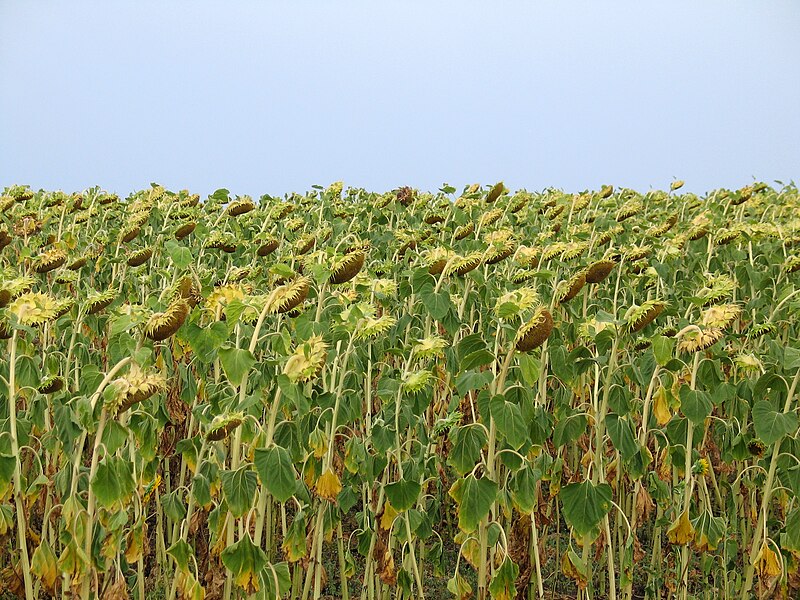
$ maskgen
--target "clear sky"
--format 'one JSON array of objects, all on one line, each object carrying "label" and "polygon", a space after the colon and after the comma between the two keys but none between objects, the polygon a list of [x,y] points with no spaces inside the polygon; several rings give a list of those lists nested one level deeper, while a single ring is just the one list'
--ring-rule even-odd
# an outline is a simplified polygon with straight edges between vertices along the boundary
[{"label": "clear sky", "polygon": [[756,180],[800,180],[800,2],[794,0],[483,2],[468,1],[259,2],[165,1],[0,1],[0,187],[14,183],[73,192],[96,184],[122,195],[153,182],[206,194],[221,186],[239,194],[280,194],[338,180],[381,192],[403,184],[433,190],[448,182],[456,186],[504,180],[509,188],[582,190],[608,183],[645,190],[685,178],[687,189],[700,192],[717,187],[737,187]]}]

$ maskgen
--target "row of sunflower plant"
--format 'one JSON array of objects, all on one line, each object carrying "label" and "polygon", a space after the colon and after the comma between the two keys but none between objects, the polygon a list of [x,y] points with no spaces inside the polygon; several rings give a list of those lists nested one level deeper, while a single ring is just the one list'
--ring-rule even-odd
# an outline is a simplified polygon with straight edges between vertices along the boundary
[{"label": "row of sunflower plant", "polygon": [[27,600],[38,598],[300,598],[544,598],[559,594],[588,599],[796,597],[800,590],[800,445],[797,410],[800,378],[800,203],[796,186],[755,183],[740,189],[686,194],[677,180],[668,191],[639,192],[607,186],[579,193],[510,191],[501,184],[425,192],[406,187],[379,194],[337,184],[283,197],[233,197],[224,188],[206,198],[153,185],[124,199],[96,188],[71,194],[12,186],[0,195],[0,407],[0,591]]}]

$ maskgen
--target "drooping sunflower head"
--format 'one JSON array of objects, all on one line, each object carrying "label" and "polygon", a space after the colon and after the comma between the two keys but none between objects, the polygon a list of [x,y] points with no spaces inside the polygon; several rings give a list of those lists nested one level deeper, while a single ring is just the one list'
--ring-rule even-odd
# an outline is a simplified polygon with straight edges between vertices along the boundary
[{"label": "drooping sunflower head", "polygon": [[327,358],[327,352],[328,346],[321,336],[312,336],[308,341],[298,346],[294,352],[289,358],[284,367],[283,373],[294,383],[310,381],[321,371]]},{"label": "drooping sunflower head", "polygon": [[581,269],[567,280],[560,283],[556,292],[558,300],[560,304],[570,301],[582,290],[586,282],[586,269]]},{"label": "drooping sunflower head", "polygon": [[465,238],[474,233],[475,229],[475,221],[471,221],[465,224],[460,225],[456,228],[453,235],[455,240],[461,240]]},{"label": "drooping sunflower head", "polygon": [[47,294],[35,292],[28,292],[19,296],[12,302],[8,306],[8,312],[14,316],[21,325],[28,326],[34,326],[41,325],[56,318],[59,307],[58,301]]},{"label": "drooping sunflower head", "polygon": [[229,304],[235,300],[241,301],[251,290],[249,285],[235,283],[237,284],[225,284],[215,287],[206,300],[205,307],[208,312],[215,315],[220,312]]},{"label": "drooping sunflower head", "polygon": [[374,338],[378,337],[384,334],[397,323],[397,319],[393,316],[385,314],[377,318],[373,316],[369,316],[365,317],[359,321],[355,333],[356,339],[362,340]]},{"label": "drooping sunflower head", "polygon": [[35,283],[34,279],[28,276],[22,276],[18,277],[0,277],[0,308],[7,306],[10,301],[19,296],[30,291]]},{"label": "drooping sunflower head", "polygon": [[153,249],[150,247],[146,247],[135,251],[129,254],[127,260],[127,264],[132,267],[136,267],[140,266],[149,261],[153,254]]},{"label": "drooping sunflower head", "polygon": [[115,380],[112,384],[115,393],[105,401],[105,408],[113,418],[121,414],[135,405],[166,389],[166,381],[160,373],[146,371],[134,364],[126,375]]},{"label": "drooping sunflower head", "polygon": [[343,284],[353,279],[363,267],[366,256],[365,252],[359,249],[349,253],[335,260],[332,266],[329,280],[331,284]]},{"label": "drooping sunflower head", "polygon": [[250,196],[244,196],[230,203],[226,209],[226,214],[231,217],[235,217],[249,212],[255,209],[255,204]]},{"label": "drooping sunflower head", "polygon": [[443,247],[435,247],[425,251],[422,255],[422,259],[430,274],[433,275],[437,275],[443,272],[449,260],[456,255],[453,251]]},{"label": "drooping sunflower head", "polygon": [[494,309],[496,315],[501,319],[510,320],[516,319],[539,302],[539,296],[535,289],[531,287],[524,286],[514,290],[509,291],[503,294],[497,299]]},{"label": "drooping sunflower head", "polygon": [[412,356],[414,359],[423,360],[430,358],[437,358],[444,355],[444,350],[450,345],[445,339],[437,335],[432,335],[425,338],[419,339],[416,344],[412,347]]},{"label": "drooping sunflower head", "polygon": [[219,249],[226,253],[232,253],[236,251],[237,245],[236,240],[233,235],[222,232],[212,232],[205,241],[204,246],[207,249]]},{"label": "drooping sunflower head", "polygon": [[551,313],[543,306],[539,306],[535,311],[531,319],[519,328],[517,334],[515,341],[515,347],[517,351],[524,352],[529,352],[539,347],[548,339],[552,332],[554,327],[554,322]]},{"label": "drooping sunflower head", "polygon": [[454,272],[457,276],[463,277],[468,273],[479,267],[483,259],[483,253],[475,251],[465,256],[459,256],[455,257],[450,261],[449,265],[445,270],[445,275],[449,275]]},{"label": "drooping sunflower head", "polygon": [[434,377],[432,373],[428,370],[420,370],[405,374],[401,382],[401,389],[404,394],[413,394],[423,390],[433,381]]},{"label": "drooping sunflower head", "polygon": [[174,335],[183,324],[191,309],[187,301],[183,298],[176,298],[168,307],[166,311],[154,313],[147,322],[144,329],[144,333],[147,338],[154,341],[162,341]]},{"label": "drooping sunflower head", "polygon": [[191,234],[195,230],[197,223],[193,221],[189,221],[179,225],[175,230],[174,236],[177,240],[181,240]]},{"label": "drooping sunflower head", "polygon": [[56,269],[66,263],[67,258],[67,254],[63,249],[54,248],[43,253],[36,258],[34,265],[34,270],[38,273],[46,273],[55,269]]},{"label": "drooping sunflower head", "polygon": [[602,282],[611,272],[616,265],[616,261],[605,259],[596,261],[589,266],[586,271],[586,282],[590,284],[596,284]]},{"label": "drooping sunflower head", "polygon": [[695,295],[702,301],[703,306],[707,306],[718,302],[724,298],[730,297],[734,292],[736,285],[734,280],[730,276],[723,274],[716,274],[706,273],[703,277],[705,284]]},{"label": "drooping sunflower head", "polygon": [[685,333],[682,337],[678,345],[678,349],[683,352],[692,353],[706,350],[722,339],[723,335],[722,329],[711,327],[703,329],[694,329]]},{"label": "drooping sunflower head", "polygon": [[113,303],[117,296],[117,290],[113,289],[109,289],[101,292],[93,291],[89,294],[85,302],[86,314],[95,314],[103,310]]},{"label": "drooping sunflower head", "polygon": [[270,312],[277,313],[285,313],[291,310],[304,301],[308,294],[310,289],[311,281],[308,277],[301,276],[276,288],[269,296]]},{"label": "drooping sunflower head", "polygon": [[655,320],[663,311],[666,307],[665,303],[659,300],[648,300],[640,305],[633,304],[627,311],[624,318],[626,322],[626,328],[629,333],[635,333],[640,331]]},{"label": "drooping sunflower head", "polygon": [[210,424],[206,435],[206,439],[213,442],[225,440],[235,429],[242,425],[244,418],[242,413],[237,412],[235,413],[228,413],[221,415],[217,415]]},{"label": "drooping sunflower head", "polygon": [[38,391],[43,394],[53,394],[63,389],[65,382],[62,377],[55,375],[48,375],[42,380],[37,388]]},{"label": "drooping sunflower head", "polygon": [[741,307],[735,304],[724,304],[720,305],[715,305],[708,308],[702,313],[701,322],[703,327],[709,327],[723,329],[729,326],[734,320],[738,318],[741,313]]}]

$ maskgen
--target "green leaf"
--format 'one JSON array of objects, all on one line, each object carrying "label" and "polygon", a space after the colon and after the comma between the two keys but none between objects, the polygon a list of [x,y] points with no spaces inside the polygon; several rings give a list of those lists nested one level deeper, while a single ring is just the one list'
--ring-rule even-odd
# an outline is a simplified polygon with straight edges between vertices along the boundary
[{"label": "green leaf", "polygon": [[762,400],[755,403],[752,410],[752,416],[755,429],[757,435],[765,444],[769,445],[774,443],[781,439],[786,435],[792,434],[798,429],[798,419],[796,413],[781,413],[776,410],[770,402]]},{"label": "green leaf", "polygon": [[184,269],[193,263],[193,257],[190,249],[185,247],[173,240],[168,240],[165,244],[165,249],[176,268],[181,270]]},{"label": "green leaf", "polygon": [[542,475],[539,470],[530,466],[526,466],[515,473],[512,478],[510,484],[511,497],[514,504],[520,513],[525,514],[531,514],[535,508],[536,500],[536,484]]},{"label": "green leaf", "polygon": [[507,555],[506,557],[490,583],[489,587],[489,591],[493,600],[513,600],[516,596],[516,588],[514,584],[519,573],[519,568]]},{"label": "green leaf", "polygon": [[480,372],[472,370],[460,373],[455,380],[456,388],[460,396],[464,396],[469,392],[474,390],[481,389],[490,383],[493,378],[491,371],[486,371]]},{"label": "green leaf", "polygon": [[219,349],[219,357],[227,378],[233,385],[238,387],[241,383],[245,375],[255,363],[256,360],[251,351],[232,347],[224,347]]},{"label": "green leaf", "polygon": [[559,494],[562,502],[562,508],[565,519],[578,535],[582,537],[590,533],[602,520],[611,508],[612,490],[608,484],[594,485],[590,480],[578,483],[572,483],[562,488]]},{"label": "green leaf", "polygon": [[519,449],[528,438],[526,423],[522,415],[520,407],[516,404],[506,401],[503,395],[495,395],[490,401],[489,405],[491,417],[495,420],[498,432],[515,450]]},{"label": "green leaf", "polygon": [[291,584],[291,577],[288,563],[283,562],[275,564],[269,563],[261,570],[261,579],[263,586],[263,590],[255,597],[259,600],[279,600],[284,597],[290,592]]},{"label": "green leaf", "polygon": [[470,475],[464,479],[457,480],[450,489],[449,493],[458,504],[459,528],[466,533],[471,533],[475,531],[482,520],[488,516],[491,507],[497,495],[498,487],[497,483],[486,478],[476,479],[474,475]]},{"label": "green leaf", "polygon": [[118,457],[106,457],[98,464],[96,473],[91,482],[92,491],[99,504],[105,508],[120,507],[128,500],[135,490],[135,483],[132,473],[130,460],[124,460]]},{"label": "green leaf", "polygon": [[440,320],[446,315],[452,305],[449,294],[445,289],[438,292],[430,291],[428,294],[424,289],[420,294],[423,303],[427,309],[429,315],[435,319]]},{"label": "green leaf", "polygon": [[291,458],[287,450],[279,446],[274,446],[267,449],[259,448],[255,450],[254,461],[255,466],[262,483],[270,494],[277,500],[283,503],[294,495],[296,484],[295,473]]},{"label": "green leaf", "polygon": [[706,418],[712,413],[713,405],[708,393],[702,391],[692,390],[687,386],[683,386],[680,390],[681,410],[686,417],[695,425],[703,423]]},{"label": "green leaf", "polygon": [[494,362],[495,358],[493,354],[485,349],[470,353],[462,360],[459,366],[459,370],[463,372],[472,369],[488,365]]},{"label": "green leaf", "polygon": [[224,471],[221,473],[222,489],[229,508],[234,517],[241,517],[249,511],[253,504],[258,483],[257,473],[249,469],[249,464],[232,471]]},{"label": "green leaf", "polygon": [[638,445],[636,442],[630,422],[625,418],[613,413],[606,415],[606,424],[608,432],[614,446],[626,460],[638,453]]},{"label": "green leaf", "polygon": [[388,484],[384,488],[385,492],[391,504],[396,510],[400,512],[408,510],[414,506],[418,498],[421,491],[421,484],[415,481],[401,480]]},{"label": "green leaf", "polygon": [[253,543],[248,533],[238,542],[226,548],[220,555],[224,566],[234,575],[234,582],[248,594],[256,593],[260,588],[261,581],[260,574],[262,570],[267,564],[268,560],[264,551]]},{"label": "green leaf", "polygon": [[481,450],[487,442],[487,437],[483,428],[478,425],[473,424],[465,427],[454,427],[450,432],[450,439],[452,447],[448,456],[448,463],[452,465],[461,476],[473,470],[480,457]]},{"label": "green leaf", "polygon": [[800,349],[786,346],[784,356],[784,369],[790,370],[800,368]]},{"label": "green leaf", "polygon": [[204,363],[211,363],[216,357],[217,351],[228,338],[228,331],[227,326],[224,322],[218,321],[208,327],[203,328],[191,323],[186,325],[180,330],[185,336],[189,343],[193,353]]},{"label": "green leaf", "polygon": [[6,494],[11,487],[11,483],[13,479],[14,470],[17,463],[17,459],[14,456],[5,454],[0,454],[0,498],[5,497]]},{"label": "green leaf", "polygon": [[652,338],[652,346],[655,358],[659,366],[663,367],[667,365],[673,356],[673,350],[675,342],[674,339],[659,335],[657,335]]},{"label": "green leaf", "polygon": [[577,414],[562,418],[556,425],[553,435],[553,442],[557,448],[577,440],[586,430],[588,421],[585,414]]},{"label": "green leaf", "polygon": [[167,549],[167,553],[174,558],[180,570],[185,572],[189,571],[190,558],[194,555],[194,551],[191,546],[184,539],[180,539]]}]

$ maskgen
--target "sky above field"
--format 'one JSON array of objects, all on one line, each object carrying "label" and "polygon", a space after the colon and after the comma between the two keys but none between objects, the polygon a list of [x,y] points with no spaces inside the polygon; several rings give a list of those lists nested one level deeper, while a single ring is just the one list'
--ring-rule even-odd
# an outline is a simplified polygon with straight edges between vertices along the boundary
[{"label": "sky above field", "polygon": [[630,2],[279,2],[87,2],[31,2],[0,0],[0,187],[14,183],[75,192],[95,184],[123,195],[154,182],[203,194],[225,186],[236,194],[282,194],[337,180],[381,192],[404,184],[434,191],[445,182],[458,186],[503,180],[510,189],[557,187],[573,192],[609,183],[643,190],[667,187],[674,178],[686,180],[686,189],[698,192],[762,181],[800,179],[800,2],[793,0]]}]

